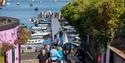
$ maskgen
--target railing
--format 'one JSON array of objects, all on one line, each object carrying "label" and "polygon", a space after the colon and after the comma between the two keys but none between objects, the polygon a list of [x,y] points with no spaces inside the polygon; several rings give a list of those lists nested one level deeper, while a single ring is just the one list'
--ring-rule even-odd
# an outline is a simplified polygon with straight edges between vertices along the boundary
[{"label": "railing", "polygon": [[21,63],[39,63],[39,60],[37,59],[30,59],[26,60],[21,60]]}]

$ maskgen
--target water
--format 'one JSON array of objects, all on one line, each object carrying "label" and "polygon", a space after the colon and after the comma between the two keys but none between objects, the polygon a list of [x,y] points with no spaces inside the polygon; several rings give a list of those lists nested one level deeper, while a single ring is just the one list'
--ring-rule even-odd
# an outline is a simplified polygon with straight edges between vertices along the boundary
[{"label": "water", "polygon": [[[30,0],[7,0],[6,6],[5,6],[1,9],[0,10],[0,16],[5,16],[14,17],[20,19],[20,22],[23,23],[29,27],[33,25],[30,21],[29,23],[29,19],[33,17],[35,17],[42,11],[49,11],[47,10],[56,11],[57,12],[61,10],[61,9],[67,2],[67,0],[56,0],[56,2],[53,0],[32,0],[34,2],[30,2],[32,1]],[[38,9],[38,11],[33,10],[37,7]],[[17,2],[21,3],[19,4],[21,5],[17,5]],[[31,8],[30,3],[32,3],[32,5],[33,5]]]}]

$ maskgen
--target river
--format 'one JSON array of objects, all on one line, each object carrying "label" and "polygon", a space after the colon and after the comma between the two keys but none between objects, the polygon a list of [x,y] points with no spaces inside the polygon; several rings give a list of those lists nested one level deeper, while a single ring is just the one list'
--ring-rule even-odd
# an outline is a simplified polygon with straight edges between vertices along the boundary
[{"label": "river", "polygon": [[[31,0],[33,1],[29,0],[5,0],[7,1],[5,6],[0,9],[0,16],[5,16],[17,18],[21,21],[19,22],[22,23],[28,26],[29,27],[31,27],[33,25],[29,20],[30,18],[35,17],[42,11],[49,11],[49,10],[57,12],[61,10],[61,8],[69,1],[67,0]],[[38,8],[38,11],[33,10],[36,8]],[[17,5],[17,3],[20,3],[20,5]],[[32,6],[29,5],[32,4]]]}]

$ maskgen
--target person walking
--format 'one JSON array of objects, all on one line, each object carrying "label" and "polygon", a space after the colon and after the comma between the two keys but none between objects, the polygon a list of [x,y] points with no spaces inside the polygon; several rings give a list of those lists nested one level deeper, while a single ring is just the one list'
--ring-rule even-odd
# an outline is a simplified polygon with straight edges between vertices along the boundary
[{"label": "person walking", "polygon": [[50,51],[50,55],[51,63],[57,63],[58,56],[59,57],[61,57],[58,53],[55,46],[54,45]]},{"label": "person walking", "polygon": [[79,47],[81,46],[77,47],[77,50],[75,54],[73,55],[76,56],[78,58],[81,63],[85,63],[84,57],[85,55],[85,51],[81,49],[83,48]]},{"label": "person walking", "polygon": [[46,53],[48,57],[48,63],[51,63],[50,56],[50,45],[44,45],[44,47],[46,51]]},{"label": "person walking", "polygon": [[57,50],[57,51],[60,56],[59,58],[58,56],[57,62],[59,63],[63,63],[63,60],[64,56],[62,47],[58,47]]},{"label": "person walking", "polygon": [[62,47],[63,47],[64,41],[64,36],[63,31],[60,31],[59,33],[60,45]]},{"label": "person walking", "polygon": [[44,45],[44,47],[46,51],[46,53],[50,53],[50,45]]},{"label": "person walking", "polygon": [[48,55],[47,57],[46,51],[43,47],[42,49],[39,55],[38,54],[39,63],[48,63]]},{"label": "person walking", "polygon": [[59,38],[58,40],[57,35],[54,35],[54,46],[58,46],[59,42]]}]

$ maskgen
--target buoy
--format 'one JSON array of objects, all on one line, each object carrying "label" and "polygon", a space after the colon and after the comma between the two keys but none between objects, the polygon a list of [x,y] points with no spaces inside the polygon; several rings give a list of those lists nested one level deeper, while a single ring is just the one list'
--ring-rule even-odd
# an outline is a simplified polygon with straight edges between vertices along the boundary
[{"label": "buoy", "polygon": [[37,11],[38,11],[38,10],[37,6],[34,10]]},{"label": "buoy", "polygon": [[30,7],[34,6],[32,5],[34,4],[30,4]]}]

